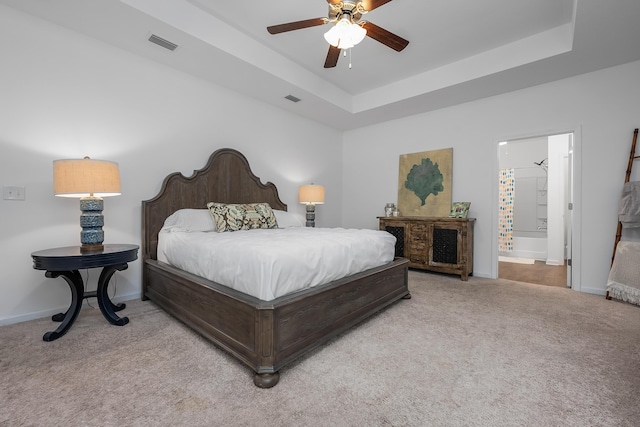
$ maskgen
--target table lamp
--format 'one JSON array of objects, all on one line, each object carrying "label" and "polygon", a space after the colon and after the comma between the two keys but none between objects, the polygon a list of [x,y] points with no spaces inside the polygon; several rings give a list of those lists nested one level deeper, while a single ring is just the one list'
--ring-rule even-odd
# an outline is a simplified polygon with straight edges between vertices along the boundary
[{"label": "table lamp", "polygon": [[324,186],[311,184],[302,186],[299,189],[299,202],[306,205],[306,227],[315,227],[315,204],[324,204],[325,196],[325,191]]},{"label": "table lamp", "polygon": [[80,219],[82,252],[91,252],[103,250],[104,233],[102,228],[104,224],[103,209],[103,197],[121,195],[121,190],[118,163],[102,160],[96,160],[86,157],[82,159],[65,159],[53,161],[54,185],[54,196],[80,198],[80,204],[81,214]]}]

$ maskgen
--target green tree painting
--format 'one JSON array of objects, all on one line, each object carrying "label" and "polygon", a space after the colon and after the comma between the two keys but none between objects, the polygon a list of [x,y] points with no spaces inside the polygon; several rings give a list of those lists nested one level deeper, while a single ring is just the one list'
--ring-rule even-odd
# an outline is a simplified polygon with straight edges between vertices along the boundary
[{"label": "green tree painting", "polygon": [[420,164],[413,165],[407,176],[404,184],[407,189],[412,191],[421,201],[423,207],[428,196],[432,194],[435,196],[440,192],[444,190],[443,182],[444,178],[439,168],[438,163],[434,163],[428,158],[423,158]]},{"label": "green tree painting", "polygon": [[400,155],[399,162],[398,185],[398,208],[402,216],[448,217],[451,210],[451,203],[453,148],[445,148],[436,150],[405,154]]}]

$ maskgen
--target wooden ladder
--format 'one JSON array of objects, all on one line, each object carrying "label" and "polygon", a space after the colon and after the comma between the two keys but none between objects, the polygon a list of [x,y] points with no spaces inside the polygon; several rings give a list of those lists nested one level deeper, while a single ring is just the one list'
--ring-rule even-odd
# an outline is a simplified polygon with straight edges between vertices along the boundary
[{"label": "wooden ladder", "polygon": [[[638,134],[638,127],[634,131],[631,148],[628,164],[625,176],[625,184],[629,182],[632,170],[633,162],[640,157],[635,155],[636,146]],[[622,222],[618,221],[611,262],[612,267],[615,258],[616,250],[617,246],[621,239],[622,231]],[[606,294],[606,299],[611,299],[608,290]]]}]

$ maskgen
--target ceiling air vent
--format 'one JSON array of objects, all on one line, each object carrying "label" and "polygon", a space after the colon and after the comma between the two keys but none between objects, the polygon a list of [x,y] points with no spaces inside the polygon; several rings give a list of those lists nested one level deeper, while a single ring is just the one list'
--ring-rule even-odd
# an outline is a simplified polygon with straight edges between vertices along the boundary
[{"label": "ceiling air vent", "polygon": [[153,43],[158,45],[166,49],[173,51],[178,47],[178,45],[171,42],[158,36],[152,34],[149,38],[148,40]]},{"label": "ceiling air vent", "polygon": [[292,95],[288,95],[284,97],[286,98],[285,99],[289,100],[295,103],[300,101],[301,99],[296,97]]}]

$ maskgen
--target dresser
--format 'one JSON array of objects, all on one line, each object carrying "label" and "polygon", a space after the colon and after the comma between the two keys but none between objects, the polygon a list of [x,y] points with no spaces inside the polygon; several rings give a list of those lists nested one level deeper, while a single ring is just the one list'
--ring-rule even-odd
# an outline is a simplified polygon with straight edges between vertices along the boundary
[{"label": "dresser", "polygon": [[406,257],[410,262],[409,267],[423,270],[460,275],[462,280],[466,281],[473,272],[473,233],[475,218],[446,218],[424,217],[379,217],[379,229],[388,232],[396,237],[396,257]]}]

